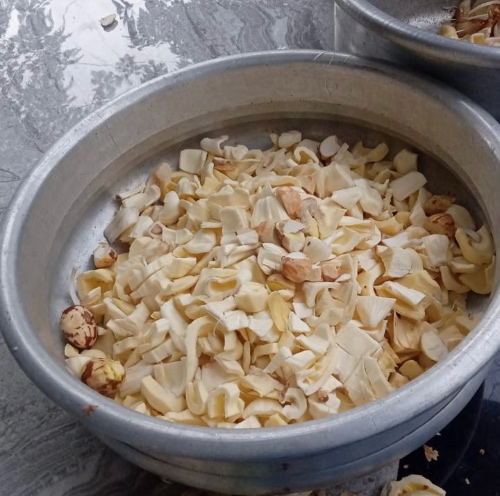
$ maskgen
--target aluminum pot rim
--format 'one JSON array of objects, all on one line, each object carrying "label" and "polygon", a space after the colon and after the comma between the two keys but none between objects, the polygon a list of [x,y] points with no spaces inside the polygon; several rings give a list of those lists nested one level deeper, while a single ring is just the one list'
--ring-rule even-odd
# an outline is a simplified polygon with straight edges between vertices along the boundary
[{"label": "aluminum pot rim", "polygon": [[[323,451],[366,439],[394,426],[381,412],[389,410],[397,414],[397,418],[406,419],[409,411],[415,416],[427,410],[429,402],[433,405],[454,394],[481,369],[487,365],[500,345],[500,333],[495,333],[492,323],[500,316],[500,294],[496,289],[489,306],[475,332],[482,339],[466,339],[447,358],[421,377],[383,398],[333,417],[277,428],[231,430],[175,424],[134,412],[98,394],[75,379],[71,381],[60,373],[60,365],[43,349],[39,349],[27,340],[23,332],[24,326],[31,325],[24,313],[16,283],[17,248],[22,238],[22,224],[27,217],[39,185],[81,138],[105,123],[106,119],[152,94],[187,83],[196,78],[231,70],[278,64],[318,63],[350,70],[372,72],[386,79],[396,80],[410,89],[444,104],[459,117],[472,122],[483,135],[500,161],[500,125],[489,115],[466,97],[442,84],[386,64],[339,53],[310,50],[279,50],[226,57],[198,64],[158,78],[124,94],[82,120],[53,145],[21,185],[4,215],[3,226],[4,235],[0,247],[0,326],[10,350],[26,374],[48,396],[95,431],[135,446],[157,448],[173,456],[227,460],[256,460],[273,457],[291,457],[295,447],[302,454]],[[87,405],[99,406],[92,415],[87,415],[84,410]]]},{"label": "aluminum pot rim", "polygon": [[420,51],[423,56],[430,56],[445,63],[464,64],[475,67],[488,68],[500,68],[500,51],[493,47],[483,46],[471,43],[461,43],[457,41],[432,32],[428,32],[404,22],[380,9],[367,0],[335,0],[339,7],[360,23],[382,37],[412,51]]}]

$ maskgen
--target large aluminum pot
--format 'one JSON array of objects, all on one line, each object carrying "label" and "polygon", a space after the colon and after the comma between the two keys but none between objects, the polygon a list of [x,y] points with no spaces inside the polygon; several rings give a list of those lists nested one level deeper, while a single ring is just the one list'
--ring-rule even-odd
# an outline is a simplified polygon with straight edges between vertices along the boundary
[{"label": "large aluminum pot", "polygon": [[446,38],[437,34],[442,20],[451,18],[450,7],[457,6],[460,1],[426,0],[411,1],[391,0],[336,0],[335,19],[335,49],[359,55],[393,61],[405,66],[417,69],[421,72],[436,77],[458,89],[481,105],[495,117],[500,120],[500,99],[497,94],[500,83],[500,49],[463,42]]},{"label": "large aluminum pot", "polygon": [[[500,343],[500,332],[495,328],[499,312],[498,290],[486,304],[487,310],[474,333],[463,341],[445,360],[408,385],[382,399],[331,418],[279,428],[229,430],[180,425],[139,414],[95,393],[69,374],[64,367],[63,345],[58,326],[60,311],[69,304],[68,282],[72,267],[84,268],[114,209],[112,194],[145,176],[159,157],[172,157],[179,147],[195,144],[201,135],[226,133],[262,146],[269,131],[299,128],[313,137],[335,132],[345,139],[363,138],[368,145],[386,138],[390,144],[404,140],[422,151],[422,163],[436,192],[455,191],[470,207],[483,212],[500,247],[500,127],[491,117],[459,94],[444,87],[393,68],[340,54],[309,51],[281,51],[243,55],[208,62],[155,80],[117,99],[85,119],[53,146],[22,185],[5,216],[0,258],[0,323],[9,348],[27,375],[50,397],[125,458],[161,476],[195,486],[234,494],[260,494],[275,491],[289,492],[325,486],[365,473],[411,452],[447,424],[459,412],[477,390]],[[460,190],[444,162],[468,188]]]}]

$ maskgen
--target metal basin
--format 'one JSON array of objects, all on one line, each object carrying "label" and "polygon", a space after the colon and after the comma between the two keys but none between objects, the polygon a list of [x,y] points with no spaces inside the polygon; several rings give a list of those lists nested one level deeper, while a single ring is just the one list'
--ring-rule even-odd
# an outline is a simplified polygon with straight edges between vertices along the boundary
[{"label": "metal basin", "polygon": [[500,119],[500,99],[497,94],[500,83],[500,49],[448,39],[437,34],[442,21],[451,17],[450,7],[458,6],[459,0],[421,0],[412,2],[396,0],[336,0],[335,19],[335,46],[336,50],[393,61],[405,66],[414,68],[425,74],[431,75],[451,85],[470,97],[491,113],[495,118]]},{"label": "metal basin", "polygon": [[212,490],[236,494],[262,494],[277,491],[289,492],[325,486],[369,472],[410,452],[448,423],[467,403],[481,383],[500,343],[500,335],[495,328],[500,308],[497,289],[491,299],[478,302],[487,310],[477,328],[442,362],[406,386],[384,398],[331,418],[278,428],[236,431],[174,424],[133,412],[90,390],[66,371],[58,322],[61,310],[69,305],[68,282],[72,267],[86,269],[90,255],[115,207],[111,199],[116,192],[145,176],[159,159],[173,157],[180,147],[196,143],[203,134],[216,135],[226,131],[237,140],[262,146],[268,132],[298,128],[312,137],[334,132],[346,140],[363,139],[367,145],[386,138],[392,147],[407,143],[423,152],[421,162],[435,192],[452,192],[492,226],[496,245],[500,246],[500,196],[496,190],[500,180],[500,128],[492,118],[462,96],[446,88],[386,66],[340,54],[306,51],[280,51],[245,55],[208,62],[153,81],[116,100],[81,122],[52,148],[25,181],[5,215],[0,258],[0,323],[7,343],[22,369],[45,393],[125,458],[166,478]]}]

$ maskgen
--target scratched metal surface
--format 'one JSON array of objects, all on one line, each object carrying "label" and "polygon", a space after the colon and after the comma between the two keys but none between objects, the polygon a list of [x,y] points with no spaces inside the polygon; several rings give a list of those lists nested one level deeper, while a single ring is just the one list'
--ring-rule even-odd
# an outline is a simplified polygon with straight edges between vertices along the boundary
[{"label": "scratched metal surface", "polygon": [[[80,119],[114,97],[152,78],[197,62],[220,56],[256,50],[294,48],[333,49],[333,2],[329,0],[132,0],[0,0],[0,216],[8,203],[16,187],[51,144]],[[13,496],[140,495],[181,494],[184,489],[163,481],[133,466],[108,450],[81,426],[41,394],[20,371],[0,337],[0,494]],[[368,496],[381,481],[395,475],[395,467],[388,467],[383,472],[352,484],[350,489]],[[98,19],[112,13],[117,14],[117,22],[106,31],[101,26]],[[487,386],[487,394],[494,396],[500,370],[500,363]],[[334,495],[349,488],[344,487],[329,491]]]},{"label": "scratched metal surface", "polygon": [[453,8],[459,3],[452,0],[420,0],[417,2],[402,2],[398,0],[372,0],[373,5],[388,13],[392,16],[400,20],[407,22],[412,25],[421,29],[433,32],[438,32],[439,28],[443,21],[448,20],[452,17]]}]

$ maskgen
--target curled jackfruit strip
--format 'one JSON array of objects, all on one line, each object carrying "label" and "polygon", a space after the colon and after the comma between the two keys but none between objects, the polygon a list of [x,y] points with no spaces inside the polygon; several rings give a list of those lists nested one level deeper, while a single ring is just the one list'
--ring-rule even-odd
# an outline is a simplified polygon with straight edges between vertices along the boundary
[{"label": "curled jackfruit strip", "polygon": [[247,313],[252,313],[261,312],[266,309],[266,305],[268,298],[267,288],[262,284],[255,282],[247,282],[242,285],[234,297],[235,302],[237,307]]},{"label": "curled jackfruit strip", "polygon": [[330,243],[331,250],[335,255],[339,255],[351,252],[353,250],[359,245],[362,240],[362,236],[354,230],[348,227],[341,227],[335,231],[332,235],[328,237],[327,242]]},{"label": "curled jackfruit strip", "polygon": [[301,418],[305,413],[307,409],[308,404],[307,399],[303,392],[300,388],[290,387],[285,391],[283,398],[285,405],[282,411],[283,416],[289,420],[297,420]]},{"label": "curled jackfruit strip", "polygon": [[332,199],[327,198],[320,201],[313,216],[317,223],[319,231],[319,237],[322,241],[332,235],[337,228],[340,221],[345,214],[346,210],[338,206],[332,196]]},{"label": "curled jackfruit strip", "polygon": [[271,374],[274,372],[284,364],[288,358],[292,357],[292,353],[288,347],[281,347],[269,363],[264,369],[264,372]]},{"label": "curled jackfruit strip", "polygon": [[340,190],[335,191],[331,196],[332,200],[346,210],[351,208],[355,206],[357,202],[361,199],[362,193],[362,189],[358,186],[353,186],[348,188]]},{"label": "curled jackfruit strip", "polygon": [[274,324],[269,313],[267,312],[259,312],[250,316],[249,319],[248,328],[254,333],[261,338],[262,338],[272,329]]},{"label": "curled jackfruit strip", "polygon": [[270,219],[274,222],[289,219],[288,215],[281,203],[276,197],[270,187],[266,186],[261,192],[258,199],[253,208],[250,226],[254,228],[258,226],[264,221]]},{"label": "curled jackfruit strip", "polygon": [[418,155],[405,149],[403,149],[395,156],[393,161],[397,172],[403,175],[411,171],[416,171],[417,169]]},{"label": "curled jackfruit strip", "polygon": [[288,330],[289,322],[289,318],[291,311],[290,307],[280,295],[276,292],[272,292],[267,299],[267,303],[270,314],[274,324],[279,331],[284,332]]},{"label": "curled jackfruit strip", "polygon": [[432,234],[423,238],[422,238],[424,250],[428,258],[429,262],[431,268],[439,268],[440,266],[447,265],[451,260],[450,243],[448,237],[443,234]]},{"label": "curled jackfruit strip", "polygon": [[313,264],[320,262],[326,261],[332,257],[332,251],[329,245],[323,241],[317,238],[311,237],[307,237],[305,240],[305,245],[302,251],[309,258]]},{"label": "curled jackfruit strip", "polygon": [[293,355],[289,358],[286,361],[287,366],[291,368],[294,373],[309,367],[311,365],[317,360],[317,356],[310,350],[304,350]]},{"label": "curled jackfruit strip", "polygon": [[300,334],[310,334],[311,329],[308,324],[301,319],[295,312],[289,312],[289,320],[288,327],[293,333]]},{"label": "curled jackfruit strip", "polygon": [[298,335],[296,339],[306,349],[318,355],[322,355],[326,353],[334,339],[334,334],[327,322],[320,322],[311,334],[307,335]]},{"label": "curled jackfruit strip", "polygon": [[440,337],[436,329],[435,329],[427,323],[424,328],[425,329],[421,337],[421,347],[424,354],[430,359],[436,362],[440,361],[443,358],[448,354],[448,350],[446,346]]},{"label": "curled jackfruit strip", "polygon": [[373,216],[377,216],[381,214],[383,209],[383,199],[380,193],[365,180],[361,179],[356,181],[361,188],[362,192],[359,203],[363,211],[368,214]]},{"label": "curled jackfruit strip", "polygon": [[271,274],[273,272],[281,272],[282,268],[282,261],[283,257],[286,257],[289,253],[283,248],[270,243],[263,243],[261,248],[258,249],[258,254],[257,256],[258,264],[263,273],[267,275]]},{"label": "curled jackfruit strip", "polygon": [[484,295],[491,293],[493,287],[496,263],[496,257],[493,256],[489,264],[478,267],[475,273],[466,273],[460,274],[458,278],[462,284],[466,286],[475,293]]},{"label": "curled jackfruit strip", "polygon": [[469,287],[463,284],[457,279],[448,266],[441,266],[440,271],[441,277],[443,284],[447,290],[456,292],[461,294],[469,291]]},{"label": "curled jackfruit strip", "polygon": [[215,325],[214,319],[208,316],[205,316],[195,320],[187,326],[186,331],[185,338],[186,360],[185,365],[186,369],[185,374],[186,382],[190,382],[194,379],[195,373],[199,365],[197,345],[198,336],[203,333],[208,333],[212,331]]},{"label": "curled jackfruit strip", "polygon": [[279,351],[279,347],[278,343],[268,343],[260,345],[255,347],[252,356],[252,362],[255,362],[259,357],[264,356],[274,356]]},{"label": "curled jackfruit strip", "polygon": [[202,254],[209,253],[215,247],[217,242],[216,235],[214,231],[209,229],[200,229],[193,237],[191,240],[186,243],[184,247],[187,252],[193,254]]},{"label": "curled jackfruit strip", "polygon": [[465,229],[458,228],[455,234],[456,239],[464,257],[471,262],[477,265],[486,264],[490,263],[495,251],[493,240],[490,232],[484,225],[477,231],[478,241],[474,240]]},{"label": "curled jackfruit strip", "polygon": [[439,300],[441,300],[441,288],[438,282],[433,279],[428,272],[424,270],[420,270],[404,277],[398,280],[398,284],[419,292],[429,297]]},{"label": "curled jackfruit strip", "polygon": [[394,313],[388,327],[388,332],[391,345],[394,351],[399,354],[407,353],[405,354],[417,355],[419,351],[419,344],[423,330],[420,323],[400,316],[396,313]]},{"label": "curled jackfruit strip", "polygon": [[237,270],[233,269],[211,268],[204,268],[201,272],[198,280],[193,290],[193,295],[198,296],[204,295],[214,299],[222,299],[237,293],[241,285]]},{"label": "curled jackfruit strip", "polygon": [[308,400],[309,412],[313,419],[318,419],[327,417],[335,414],[339,412],[341,401],[335,392],[331,392],[325,396],[321,395],[321,399],[314,397],[319,394],[309,396]]},{"label": "curled jackfruit strip", "polygon": [[464,335],[456,325],[451,325],[439,330],[439,337],[447,347],[449,351],[453,350],[463,339]]},{"label": "curled jackfruit strip", "polygon": [[411,272],[413,266],[410,254],[404,249],[400,247],[389,247],[381,253],[380,256],[385,267],[385,271],[384,276],[390,278],[399,278],[403,277]]},{"label": "curled jackfruit strip", "polygon": [[246,407],[243,413],[243,418],[246,419],[252,416],[259,417],[270,417],[274,414],[282,414],[283,408],[279,401],[271,399],[263,398],[259,398],[250,402]]},{"label": "curled jackfruit strip", "polygon": [[356,367],[350,375],[344,382],[344,386],[350,398],[356,406],[360,406],[376,399],[377,397],[372,387],[364,365],[364,360],[360,360]]},{"label": "curled jackfruit strip", "polygon": [[115,242],[120,236],[124,232],[128,229],[134,226],[137,221],[139,216],[139,212],[137,208],[131,207],[125,207],[120,209],[109,225],[107,227],[104,232],[104,234],[109,243]]},{"label": "curled jackfruit strip", "polygon": [[331,289],[338,288],[339,283],[335,282],[307,282],[303,284],[303,288],[305,295],[306,300],[306,304],[311,308],[315,306],[317,299],[318,295],[323,291]]},{"label": "curled jackfruit strip", "polygon": [[357,278],[357,281],[360,287],[360,294],[370,296],[376,296],[375,288],[374,286],[376,281],[379,277],[383,275],[384,271],[384,267],[382,263],[378,263],[372,267],[369,270],[365,270],[360,273]]},{"label": "curled jackfruit strip", "polygon": [[325,355],[320,357],[313,365],[306,369],[298,372],[296,375],[297,386],[303,390],[304,394],[308,397],[316,392],[326,384],[334,372],[336,365],[334,358],[334,352],[335,348],[331,347]]},{"label": "curled jackfruit strip", "polygon": [[425,298],[425,294],[419,291],[408,288],[397,282],[388,281],[383,284],[375,288],[378,292],[388,294],[394,295],[397,300],[401,301],[410,305],[418,305]]},{"label": "curled jackfruit strip", "polygon": [[186,401],[189,411],[196,415],[201,415],[205,414],[207,406],[208,398],[209,394],[202,381],[196,379],[195,381],[187,383],[186,388]]},{"label": "curled jackfruit strip", "polygon": [[207,425],[202,418],[198,417],[194,413],[187,409],[180,412],[169,412],[160,417],[168,421],[184,424],[190,425],[205,426]]},{"label": "curled jackfruit strip", "polygon": [[[355,255],[360,249],[362,253],[370,253],[379,255],[387,251],[384,245],[390,246],[392,245],[386,241],[392,239],[388,237],[382,237],[383,231],[379,230],[376,223],[363,221],[354,222],[350,221],[349,226],[363,237],[363,241],[356,246],[357,250],[352,253],[351,256]],[[364,266],[360,268],[367,270]],[[383,245],[380,245],[381,241]],[[398,246],[396,242],[396,246]]]},{"label": "curled jackfruit strip", "polygon": [[427,180],[424,175],[419,172],[413,170],[408,172],[399,178],[394,180],[390,184],[390,188],[392,189],[395,199],[400,201],[406,199],[412,194],[416,192],[426,184]]},{"label": "curled jackfruit strip", "polygon": [[445,213],[451,215],[454,221],[455,225],[459,228],[475,231],[476,225],[474,220],[471,215],[467,209],[457,204],[454,204],[449,206]]},{"label": "curled jackfruit strip", "polygon": [[440,488],[427,479],[419,475],[411,475],[399,480],[401,481],[390,482],[385,485],[380,496],[445,496],[447,492]]},{"label": "curled jackfruit strip", "polygon": [[177,397],[172,393],[163,388],[158,382],[154,380],[152,376],[147,376],[142,379],[142,387],[141,391],[148,403],[154,408],[164,414],[170,412],[174,412],[178,413],[182,411],[186,408],[186,403],[183,396]]},{"label": "curled jackfruit strip", "polygon": [[284,385],[260,369],[254,367],[250,367],[249,373],[240,379],[240,387],[241,387],[254,392],[260,397],[266,397],[273,391],[280,391],[284,390]]},{"label": "curled jackfruit strip", "polygon": [[153,368],[153,376],[162,386],[172,392],[176,396],[184,395],[186,390],[186,379],[185,375],[186,371],[186,359],[184,356],[181,360],[172,362],[155,364]]},{"label": "curled jackfruit strip", "polygon": [[210,418],[226,418],[235,416],[242,417],[245,405],[244,401],[240,398],[240,391],[238,385],[235,383],[231,382],[222,385],[210,392],[207,401],[207,413]]},{"label": "curled jackfruit strip", "polygon": [[101,293],[102,295],[108,291],[112,290],[115,277],[114,273],[109,269],[96,269],[81,273],[77,278],[77,284],[78,296],[82,301],[94,288],[100,288]]}]

